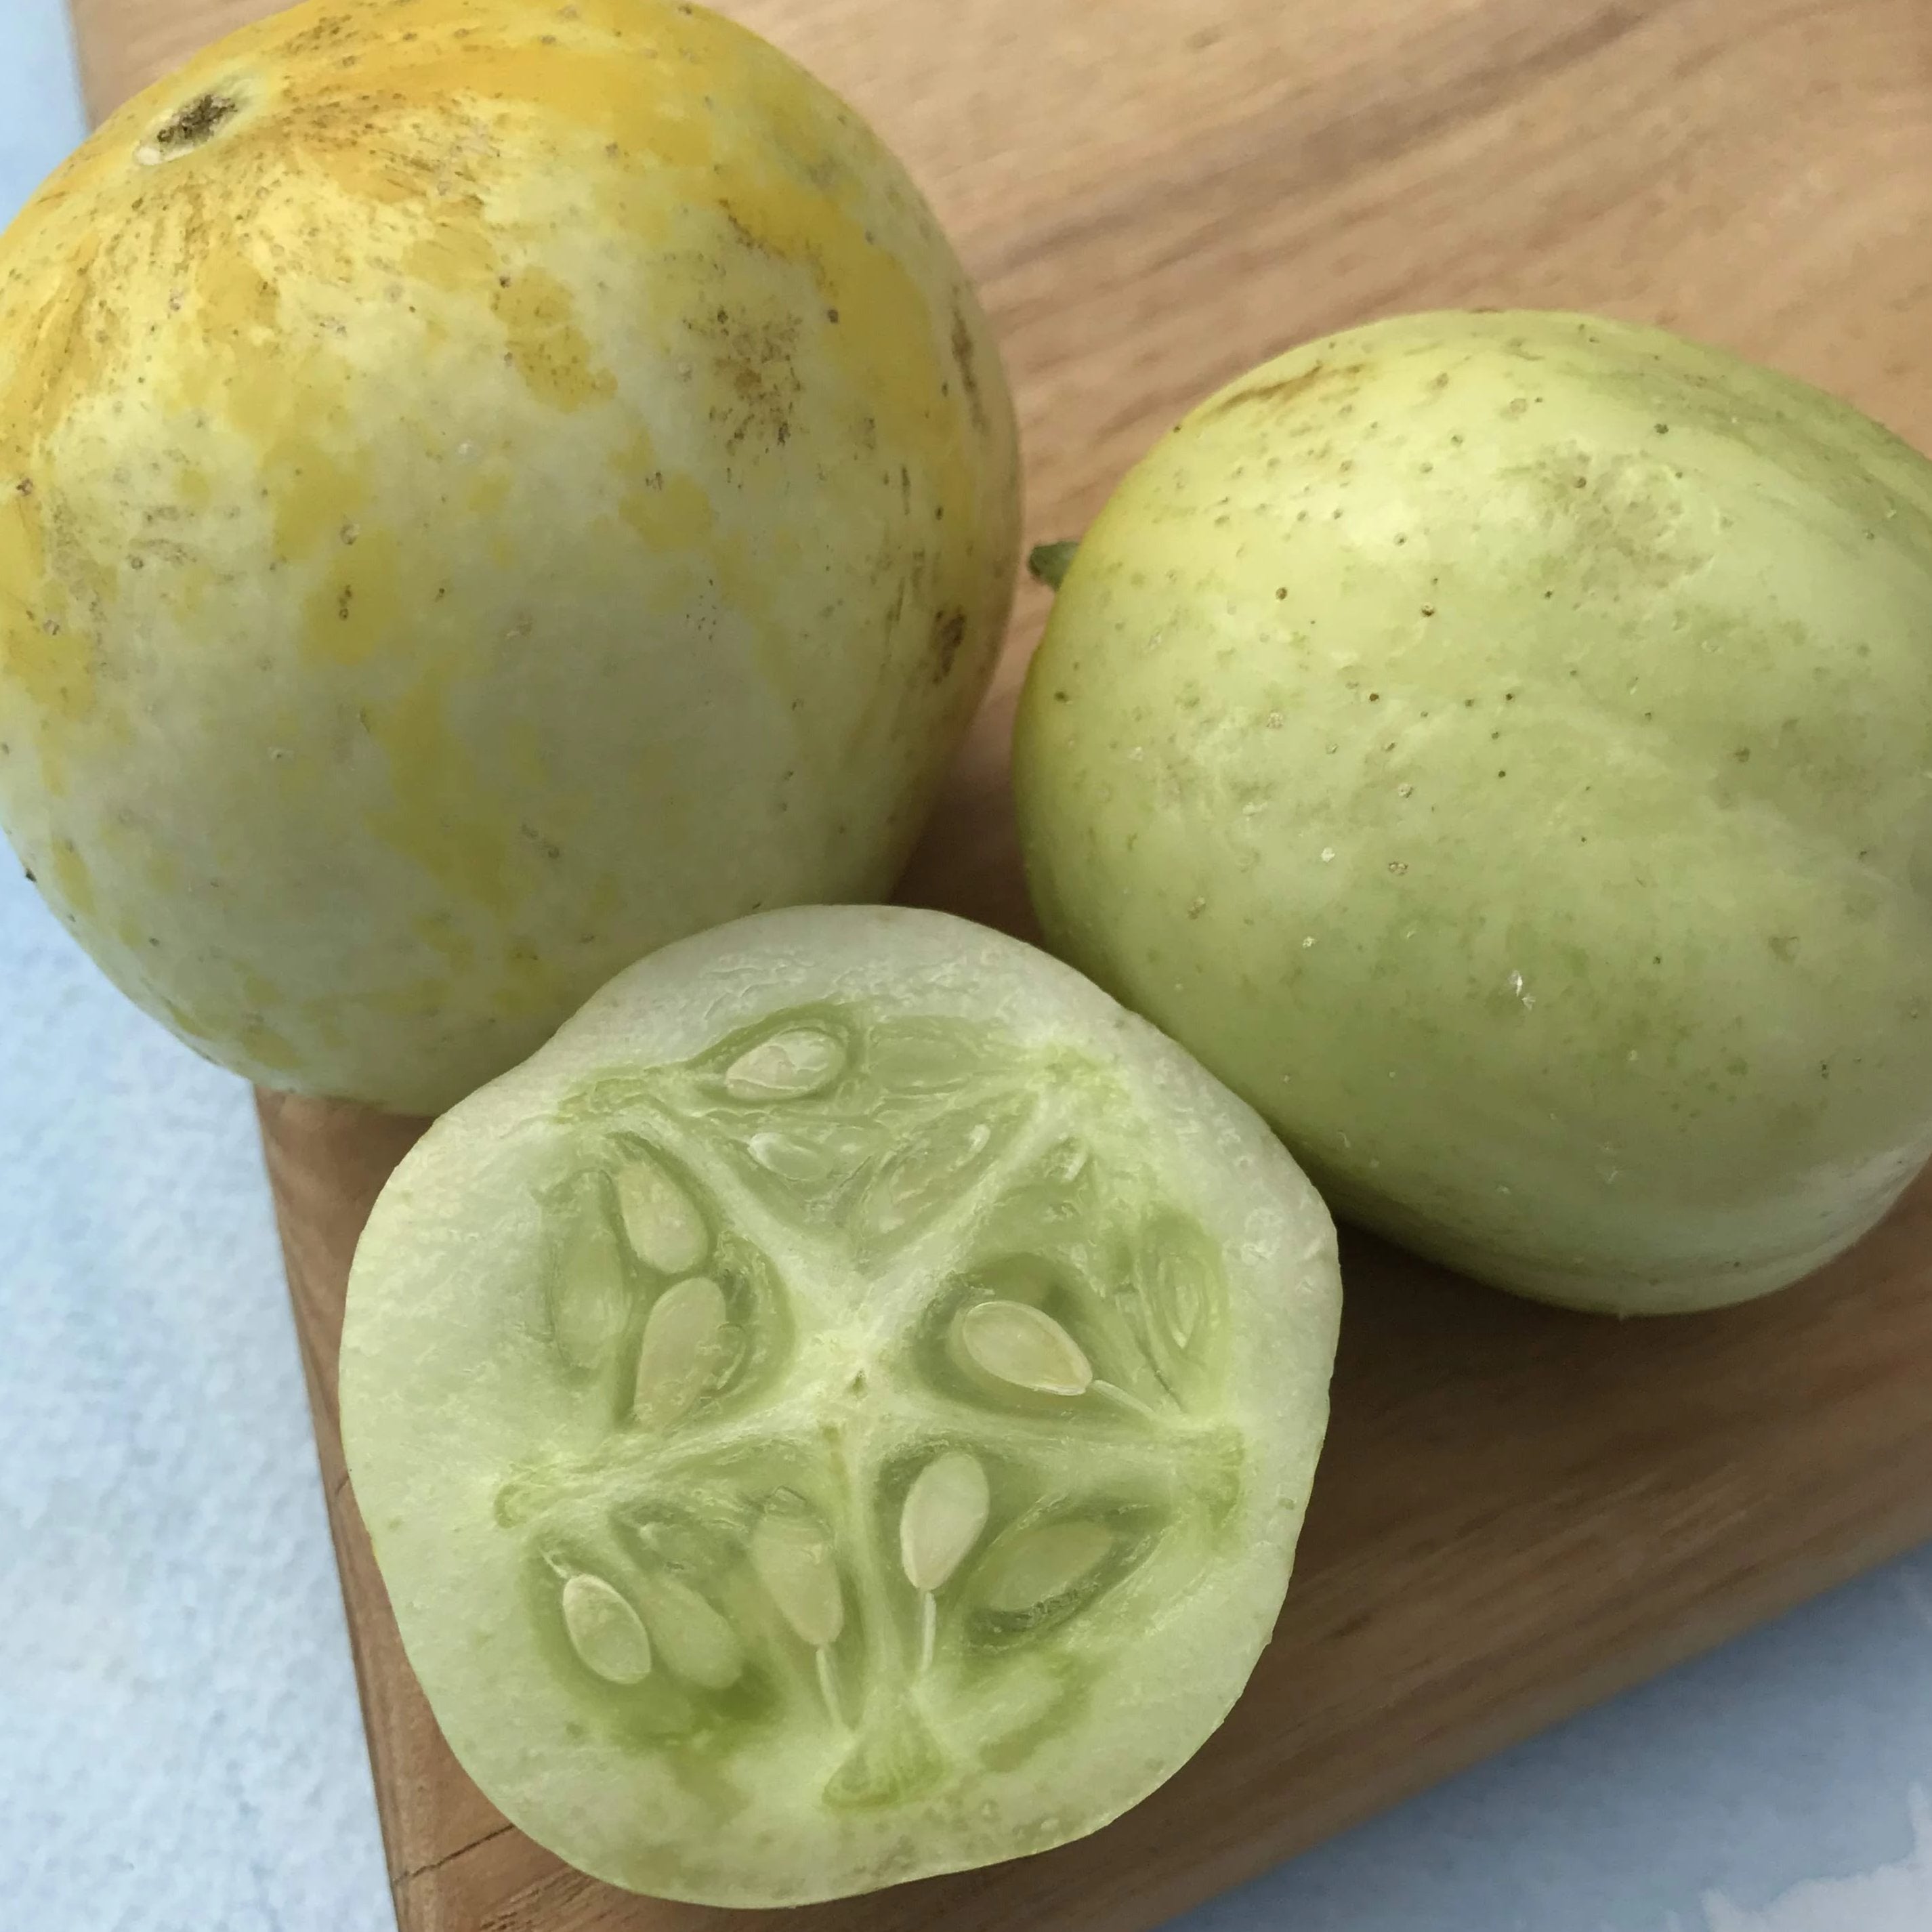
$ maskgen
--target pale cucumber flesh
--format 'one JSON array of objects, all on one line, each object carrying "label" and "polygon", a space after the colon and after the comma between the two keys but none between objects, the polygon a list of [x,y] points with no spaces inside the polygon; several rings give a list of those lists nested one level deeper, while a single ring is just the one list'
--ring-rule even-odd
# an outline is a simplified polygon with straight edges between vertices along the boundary
[{"label": "pale cucumber flesh", "polygon": [[[1023,1039],[998,1018],[919,1010],[919,998],[820,996],[796,968],[754,1013],[674,1060],[604,1051],[518,1102],[464,1174],[401,1196],[359,1256],[345,1349],[345,1423],[356,1481],[410,1652],[451,1740],[497,1803],[566,1857],[635,1888],[740,1904],[820,1897],[1034,1849],[1101,1823],[1183,1761],[1219,1720],[1272,1621],[1315,1451],[1334,1321],[1332,1234],[1305,1181],[1264,1138],[1242,1187],[1290,1234],[1258,1264],[1280,1304],[1256,1304],[1252,1230],[1202,1193],[1148,1090],[1093,1025]],[[446,1250],[466,1178],[514,1237],[479,1246],[460,1290],[448,1281]],[[1244,1379],[1258,1338],[1298,1358],[1277,1420]],[[439,1335],[435,1302],[487,1300]],[[1210,1111],[1246,1112],[1189,1067]],[[1066,970],[1002,940],[1052,980]],[[1148,1717],[1150,1660],[1165,1674]]]}]

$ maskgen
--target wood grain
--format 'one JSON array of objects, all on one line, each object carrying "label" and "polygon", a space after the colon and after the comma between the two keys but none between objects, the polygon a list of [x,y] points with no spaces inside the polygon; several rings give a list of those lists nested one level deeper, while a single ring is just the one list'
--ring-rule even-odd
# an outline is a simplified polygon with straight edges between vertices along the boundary
[{"label": "wood grain", "polygon": [[[1826,383],[1926,446],[1932,434],[1932,20],[1922,0],[955,0],[942,16],[899,0],[737,0],[727,9],[792,51],[861,106],[920,177],[977,277],[1012,368],[1027,440],[1033,535],[1076,532],[1126,465],[1190,400],[1288,343],[1376,314],[1436,305],[1574,306],[1666,322]],[[1346,1245],[1348,1300],[1332,1431],[1294,1591],[1252,1688],[1221,1734],[1172,1784],[1107,1833],[1036,1859],[801,1913],[725,1914],[628,1898],[566,1870],[502,1822],[451,1760],[406,1669],[341,1469],[332,1380],[344,1276],[369,1200],[416,1130],[346,1110],[265,1097],[261,1110],[352,1626],[400,1924],[410,1932],[1136,1932],[1508,1742],[1932,1534],[1932,1186],[1824,1276],[1757,1306],[1660,1325],[1612,1326],[1486,1294],[1361,1237]],[[1026,590],[1001,674],[906,885],[906,896],[1025,931],[1005,784],[1012,694],[1044,605]],[[98,115],[214,33],[266,10],[257,0],[72,0],[90,104]]]}]

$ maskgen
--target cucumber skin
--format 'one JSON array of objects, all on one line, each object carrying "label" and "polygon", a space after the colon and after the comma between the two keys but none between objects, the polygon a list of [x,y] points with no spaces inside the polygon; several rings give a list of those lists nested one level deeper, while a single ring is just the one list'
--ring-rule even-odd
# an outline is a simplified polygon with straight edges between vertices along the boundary
[{"label": "cucumber skin", "polygon": [[1500,1287],[1620,1315],[1704,1309],[1768,1291],[1817,1268],[1884,1214],[1932,1147],[1932,465],[1855,411],[1801,383],[1660,332],[1576,315],[1508,313],[1400,317],[1298,347],[1204,401],[1131,472],[1082,542],[1027,680],[1015,741],[1018,820],[1032,899],[1054,949],[1178,1039],[1270,1118],[1339,1213]]}]

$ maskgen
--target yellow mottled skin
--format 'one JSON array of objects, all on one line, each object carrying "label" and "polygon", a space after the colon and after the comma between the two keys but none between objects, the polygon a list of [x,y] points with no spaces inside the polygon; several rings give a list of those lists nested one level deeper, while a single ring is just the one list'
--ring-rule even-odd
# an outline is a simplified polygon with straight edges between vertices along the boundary
[{"label": "yellow mottled skin", "polygon": [[0,237],[0,820],[54,908],[121,988],[215,1060],[266,1084],[432,1112],[524,1057],[598,983],[655,946],[764,904],[877,897],[890,884],[991,670],[1010,597],[1018,515],[1015,426],[995,346],[956,260],[904,172],[847,107],[754,36],[700,9],[643,0],[336,0],[298,7],[224,41],[106,123]]}]

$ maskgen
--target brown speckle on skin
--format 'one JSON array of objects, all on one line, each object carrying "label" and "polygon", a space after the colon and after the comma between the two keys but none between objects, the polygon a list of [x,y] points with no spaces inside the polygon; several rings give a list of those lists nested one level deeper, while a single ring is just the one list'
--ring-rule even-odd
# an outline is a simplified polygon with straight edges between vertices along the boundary
[{"label": "brown speckle on skin", "polygon": [[1282,406],[1293,402],[1316,388],[1360,375],[1367,365],[1361,363],[1334,367],[1318,362],[1301,374],[1240,392],[1225,399],[1210,412],[1215,416],[1254,404],[1271,402]]},{"label": "brown speckle on skin", "polygon": [[930,646],[934,667],[932,681],[935,685],[944,683],[950,676],[965,636],[966,616],[963,610],[955,606],[934,614]]},{"label": "brown speckle on skin", "polygon": [[185,151],[202,145],[239,110],[241,102],[234,94],[212,91],[200,96],[182,107],[158,129],[153,137],[154,146],[166,153]]},{"label": "brown speckle on skin", "polygon": [[748,249],[763,256],[772,256],[778,253],[770,243],[751,228],[729,202],[720,200],[717,209],[723,217],[736,239]]},{"label": "brown speckle on skin", "polygon": [[974,344],[962,311],[955,308],[950,345],[975,427],[983,430],[986,426],[986,417],[976,371]]},{"label": "brown speckle on skin", "polygon": [[707,340],[718,386],[727,400],[711,411],[712,420],[726,430],[726,449],[735,456],[748,445],[752,451],[784,446],[792,434],[794,409],[803,392],[793,358],[800,329],[796,316],[782,315],[768,320],[720,310],[700,332]]},{"label": "brown speckle on skin", "polygon": [[284,58],[302,59],[314,54],[325,53],[338,45],[353,31],[351,21],[340,14],[329,14],[290,37],[281,44],[280,54]]}]

